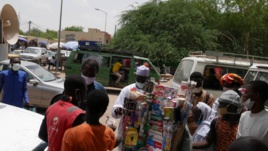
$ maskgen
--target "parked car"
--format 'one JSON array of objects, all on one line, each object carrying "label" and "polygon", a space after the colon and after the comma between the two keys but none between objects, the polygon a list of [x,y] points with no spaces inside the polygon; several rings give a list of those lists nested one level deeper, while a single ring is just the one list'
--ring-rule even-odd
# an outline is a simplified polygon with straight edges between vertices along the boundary
[{"label": "parked car", "polygon": [[[39,65],[35,63],[26,61],[21,61],[21,68],[20,70],[24,71],[27,73],[28,87],[28,92],[29,100],[32,105],[37,107],[46,108],[51,104],[51,100],[56,97],[57,97],[62,93],[64,88],[63,87],[64,79],[58,77]],[[5,60],[0,62],[0,71],[9,69],[9,60]],[[0,100],[2,100],[2,93],[0,96]]]},{"label": "parked car", "polygon": [[[0,150],[3,151],[30,151],[36,148],[39,144],[43,142],[42,140],[38,138],[38,132],[42,121],[44,117],[43,115],[24,109],[13,106],[3,103],[0,102],[0,122],[1,120],[0,129],[0,143],[1,141]],[[46,146],[42,147],[45,148]]]},{"label": "parked car", "polygon": [[8,57],[9,59],[13,57],[19,57],[21,53],[23,53],[24,50],[14,50],[8,54]]},{"label": "parked car", "polygon": [[52,59],[53,56],[57,57],[56,56],[56,52],[49,50],[47,51],[48,57],[48,61]]},{"label": "parked car", "polygon": [[48,61],[48,57],[47,50],[46,48],[36,47],[27,47],[24,51],[24,53],[20,55],[21,60],[23,60],[35,62],[39,64],[39,65],[44,64],[42,65],[47,65]]}]

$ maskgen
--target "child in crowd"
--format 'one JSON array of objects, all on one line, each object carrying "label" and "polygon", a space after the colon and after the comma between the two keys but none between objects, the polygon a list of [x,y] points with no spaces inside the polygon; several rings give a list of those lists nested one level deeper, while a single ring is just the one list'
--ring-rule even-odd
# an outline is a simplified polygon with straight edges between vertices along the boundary
[{"label": "child in crowd", "polygon": [[67,130],[64,135],[62,142],[62,145],[61,150],[64,151],[104,151],[111,150],[117,146],[120,142],[121,140],[120,138],[116,138],[114,133],[112,129],[106,126],[101,124],[99,121],[100,117],[104,114],[107,109],[109,103],[109,99],[107,94],[99,90],[95,90],[91,92],[90,93],[87,100],[86,111],[86,122],[80,125],[73,128]]}]

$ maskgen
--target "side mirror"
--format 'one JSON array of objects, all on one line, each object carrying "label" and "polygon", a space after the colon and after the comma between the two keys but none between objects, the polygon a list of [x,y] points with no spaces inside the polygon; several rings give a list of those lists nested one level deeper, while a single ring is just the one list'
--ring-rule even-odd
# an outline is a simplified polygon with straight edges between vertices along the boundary
[{"label": "side mirror", "polygon": [[30,84],[36,85],[40,82],[36,79],[30,79],[29,81],[29,85]]}]

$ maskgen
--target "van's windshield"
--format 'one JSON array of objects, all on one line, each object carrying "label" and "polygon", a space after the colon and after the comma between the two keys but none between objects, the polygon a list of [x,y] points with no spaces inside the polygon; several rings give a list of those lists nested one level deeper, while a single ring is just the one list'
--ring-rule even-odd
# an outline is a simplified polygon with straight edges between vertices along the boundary
[{"label": "van's windshield", "polygon": [[194,62],[193,60],[182,60],[179,65],[174,75],[174,82],[178,83],[179,85],[181,81],[188,81],[188,79],[190,76],[191,72]]},{"label": "van's windshield", "polygon": [[267,72],[257,71],[248,71],[248,72],[245,77],[244,80],[244,88],[250,81],[259,80],[268,82],[268,74]]}]

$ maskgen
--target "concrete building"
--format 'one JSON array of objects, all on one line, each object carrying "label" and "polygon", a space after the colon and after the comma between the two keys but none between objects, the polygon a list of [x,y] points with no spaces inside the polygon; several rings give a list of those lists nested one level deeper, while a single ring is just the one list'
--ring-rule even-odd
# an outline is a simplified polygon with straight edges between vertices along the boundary
[{"label": "concrete building", "polygon": [[111,40],[111,35],[106,32],[100,30],[95,28],[88,28],[88,32],[84,32],[68,31],[61,31],[61,39],[64,39],[63,42],[73,41],[86,40],[93,41],[97,41],[101,43],[102,44],[106,44],[110,42]]}]

